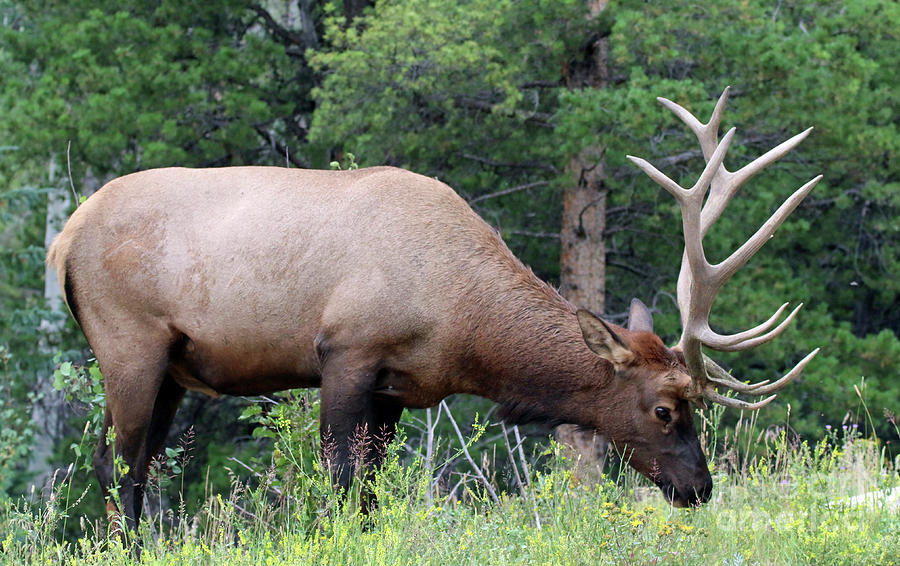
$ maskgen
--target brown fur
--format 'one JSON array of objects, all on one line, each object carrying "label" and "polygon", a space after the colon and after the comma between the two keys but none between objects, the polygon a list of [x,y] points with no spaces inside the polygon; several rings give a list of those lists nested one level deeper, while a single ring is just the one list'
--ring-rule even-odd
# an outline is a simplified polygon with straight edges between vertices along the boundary
[{"label": "brown fur", "polygon": [[[332,469],[341,485],[350,482],[349,441],[358,427],[390,434],[404,407],[430,407],[452,393],[472,393],[503,403],[510,418],[566,422],[597,429],[630,454],[630,464],[656,481],[676,504],[696,503],[709,497],[710,480],[684,396],[685,368],[648,328],[649,312],[638,310],[641,329],[633,331],[604,323],[572,306],[516,259],[491,227],[445,184],[407,171],[385,167],[338,172],[242,167],[218,169],[158,169],[114,179],[75,212],[48,252],[48,262],[56,268],[68,302],[91,345],[103,371],[107,396],[106,426],[116,426],[116,448],[132,469],[120,483],[125,515],[132,528],[140,515],[140,495],[149,458],[158,451],[186,388],[213,394],[259,394],[294,387],[322,387],[321,428],[336,444]],[[95,458],[103,489],[112,487],[111,450],[102,442]],[[672,422],[666,426],[653,412],[659,405],[671,409]]]}]

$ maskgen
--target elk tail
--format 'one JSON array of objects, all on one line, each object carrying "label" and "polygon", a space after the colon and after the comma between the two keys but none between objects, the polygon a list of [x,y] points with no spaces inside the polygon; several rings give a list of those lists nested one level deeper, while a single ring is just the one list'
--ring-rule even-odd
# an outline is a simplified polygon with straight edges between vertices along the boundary
[{"label": "elk tail", "polygon": [[47,252],[46,262],[47,266],[56,270],[59,285],[63,292],[62,296],[73,317],[80,324],[77,307],[74,296],[74,286],[71,280],[68,276],[69,258],[67,253],[69,240],[63,233],[56,235]]}]

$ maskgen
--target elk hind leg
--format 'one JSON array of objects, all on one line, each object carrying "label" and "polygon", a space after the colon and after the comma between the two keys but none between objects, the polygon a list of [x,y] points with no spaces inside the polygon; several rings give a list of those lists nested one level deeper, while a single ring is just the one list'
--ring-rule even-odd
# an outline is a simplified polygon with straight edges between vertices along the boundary
[{"label": "elk hind leg", "polygon": [[[129,351],[107,348],[92,343],[103,374],[107,405],[101,437],[94,455],[94,467],[104,495],[108,499],[107,511],[117,517],[120,510],[124,517],[124,525],[116,521],[112,526],[114,531],[122,527],[135,532],[142,509],[143,490],[149,461],[149,440],[158,438],[160,425],[164,423],[167,432],[174,410],[170,402],[157,400],[170,397],[169,390],[163,387],[167,354],[165,340],[145,343],[144,348],[131,347]],[[121,363],[127,359],[131,363]]]},{"label": "elk hind leg", "polygon": [[[156,398],[149,428],[147,432],[146,448],[143,460],[139,465],[143,470],[149,470],[149,465],[152,459],[161,453],[163,447],[178,408],[186,390],[167,375],[163,381]],[[145,480],[136,486],[135,521],[139,522],[142,511],[143,496],[145,488],[146,478],[145,473]]]}]

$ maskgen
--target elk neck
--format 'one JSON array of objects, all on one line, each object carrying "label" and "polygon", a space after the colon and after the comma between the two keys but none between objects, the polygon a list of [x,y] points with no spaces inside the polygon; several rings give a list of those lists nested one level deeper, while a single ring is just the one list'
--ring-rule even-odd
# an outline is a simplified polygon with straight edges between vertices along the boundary
[{"label": "elk neck", "polygon": [[510,423],[540,422],[553,425],[565,422],[583,425],[596,425],[613,417],[597,413],[605,407],[613,411],[618,404],[614,398],[616,391],[612,384],[614,373],[613,365],[590,351],[585,343],[575,314],[576,308],[528,270],[522,273],[515,283],[492,288],[492,292],[479,295],[462,325],[466,330],[465,344],[466,392],[489,398],[502,405],[501,416]]}]

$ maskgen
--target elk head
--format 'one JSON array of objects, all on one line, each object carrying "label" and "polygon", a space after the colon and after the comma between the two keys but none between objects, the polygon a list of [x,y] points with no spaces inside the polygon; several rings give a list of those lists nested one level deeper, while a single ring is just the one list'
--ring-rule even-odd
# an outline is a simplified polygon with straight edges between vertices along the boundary
[{"label": "elk head", "polygon": [[613,328],[583,309],[577,313],[584,340],[592,351],[612,363],[615,369],[615,385],[620,406],[613,424],[604,427],[604,432],[622,452],[622,457],[633,467],[657,484],[671,503],[680,507],[699,504],[708,500],[712,489],[712,480],[693,422],[693,409],[686,396],[693,383],[680,353],[666,347],[653,331],[650,311],[640,300],[634,299],[631,305],[628,329],[624,331]]},{"label": "elk head", "polygon": [[[718,142],[718,128],[729,91],[727,87],[717,102],[709,122],[704,125],[680,105],[663,98],[657,98],[687,125],[699,140],[707,164],[693,188],[685,189],[642,158],[627,156],[639,168],[676,198],[681,207],[685,245],[677,288],[677,298],[683,329],[680,340],[673,349],[656,350],[671,366],[670,370],[639,381],[650,383],[645,399],[638,396],[641,417],[633,425],[642,438],[630,442],[632,466],[656,482],[674,505],[695,504],[708,500],[711,484],[692,420],[691,403],[704,408],[706,400],[741,409],[757,409],[772,401],[774,393],[796,378],[820,349],[813,350],[780,379],[749,384],[736,379],[702,352],[702,346],[721,351],[743,350],[768,342],[780,334],[795,317],[802,303],[778,323],[788,304],[784,304],[766,321],[751,329],[731,335],[719,334],[710,329],[709,314],[718,292],[728,279],[755,254],[819,181],[820,174],[793,193],[751,237],[725,260],[714,265],[707,260],[703,248],[703,238],[741,185],[765,167],[788,153],[811,132],[811,128],[789,139],[737,171],[729,172],[722,163],[735,132],[734,127]],[[720,394],[716,387],[730,388],[737,393],[769,397],[754,403]],[[648,336],[637,334],[641,341],[649,343]]]}]

